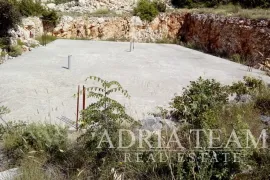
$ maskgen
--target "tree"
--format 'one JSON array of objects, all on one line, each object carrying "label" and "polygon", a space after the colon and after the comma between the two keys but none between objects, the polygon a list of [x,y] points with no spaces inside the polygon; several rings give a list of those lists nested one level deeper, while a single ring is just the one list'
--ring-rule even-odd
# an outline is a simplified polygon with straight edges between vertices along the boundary
[{"label": "tree", "polygon": [[108,96],[114,93],[119,92],[129,99],[129,96],[127,91],[123,89],[119,82],[115,81],[107,81],[95,76],[91,76],[85,80],[93,80],[99,82],[101,85],[101,87],[95,87],[97,86],[87,88],[88,93],[88,97],[91,98],[97,99],[97,101],[90,104],[82,113],[82,120],[85,125],[90,125],[96,123],[107,126],[108,124],[109,123],[115,121],[132,120],[132,118],[128,115],[127,115],[125,111],[125,107],[115,100],[112,99]]},{"label": "tree", "polygon": [[16,25],[20,22],[20,19],[21,17],[19,13],[16,9],[12,4],[5,0],[0,0],[0,33],[0,37],[3,37],[8,36],[8,30],[12,29],[12,28],[16,29]]}]

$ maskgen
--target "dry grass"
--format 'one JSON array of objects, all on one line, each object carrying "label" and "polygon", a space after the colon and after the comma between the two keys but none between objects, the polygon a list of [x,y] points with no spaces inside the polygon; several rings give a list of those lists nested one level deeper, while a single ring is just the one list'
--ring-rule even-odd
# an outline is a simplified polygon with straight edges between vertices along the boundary
[{"label": "dry grass", "polygon": [[119,14],[113,11],[106,9],[102,9],[102,8],[100,9],[95,10],[97,11],[91,12],[86,12],[82,13],[78,12],[60,12],[58,13],[62,16],[80,17],[90,18],[91,17],[122,17],[131,16],[131,13],[125,12],[124,12],[121,14]]},{"label": "dry grass", "polygon": [[221,5],[215,8],[203,8],[185,9],[174,9],[170,11],[173,12],[182,12],[201,13],[210,14],[210,13],[227,16],[241,17],[245,18],[256,19],[270,19],[270,9],[263,9],[259,8],[249,9],[244,9],[237,5],[234,5],[231,4],[227,5]]}]

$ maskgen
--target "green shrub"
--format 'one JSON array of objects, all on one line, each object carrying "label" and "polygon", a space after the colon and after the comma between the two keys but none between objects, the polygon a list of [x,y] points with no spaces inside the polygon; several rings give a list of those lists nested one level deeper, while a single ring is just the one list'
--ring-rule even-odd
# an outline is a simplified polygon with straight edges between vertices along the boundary
[{"label": "green shrub", "polygon": [[17,43],[20,47],[21,46],[26,45],[19,39],[18,38]]},{"label": "green shrub", "polygon": [[265,8],[269,8],[270,6],[270,2],[267,0],[232,0],[232,2],[236,4],[237,3],[239,3],[242,7],[249,8],[254,8],[258,7]]},{"label": "green shrub", "polygon": [[50,10],[42,5],[40,1],[36,0],[10,0],[10,1],[13,5],[19,11],[21,15],[26,17],[33,16],[43,16],[44,19],[48,21],[48,20],[54,22],[52,23],[57,23],[58,18],[59,18],[55,10]]},{"label": "green shrub", "polygon": [[258,108],[261,112],[261,114],[265,115],[270,116],[270,88],[268,87],[264,87],[260,92],[255,95],[255,107]]},{"label": "green shrub", "polygon": [[14,46],[11,46],[9,49],[9,50],[8,54],[13,57],[16,57],[21,55],[23,51],[22,47],[18,45]]},{"label": "green shrub", "polygon": [[263,87],[264,89],[264,85],[262,80],[251,77],[246,76],[242,79],[244,79],[244,81],[239,81],[235,83],[234,83],[230,86],[230,90],[233,95],[235,93],[238,98],[242,95],[248,94],[250,95],[256,91],[260,91]]},{"label": "green shrub", "polygon": [[[47,159],[43,158],[37,158],[29,156],[30,157],[25,157],[24,159],[20,161],[20,171],[19,175],[14,178],[14,180],[49,180],[54,179],[61,180],[61,179],[55,172],[57,168],[55,167],[47,170],[47,167],[43,166],[46,165],[44,161]],[[52,174],[53,172],[54,176],[50,177],[51,172]]]},{"label": "green shrub", "polygon": [[142,20],[151,21],[158,15],[158,10],[154,3],[150,2],[152,1],[146,0],[140,0],[137,5],[138,6],[134,8],[134,15],[139,16]]},{"label": "green shrub", "polygon": [[7,54],[7,52],[3,51],[2,51],[0,55],[0,57],[5,57]]},{"label": "green shrub", "polygon": [[[70,2],[75,1],[73,0],[55,0],[54,2],[56,5]],[[79,0],[74,0],[77,1]]]},{"label": "green shrub", "polygon": [[44,24],[45,22],[45,25],[49,25],[56,26],[59,21],[60,16],[59,18],[59,16],[55,10],[47,10],[42,13],[42,19]]},{"label": "green shrub", "polygon": [[171,1],[172,5],[174,5],[176,7],[181,8],[186,7],[190,7],[192,3],[192,0],[173,0]]},{"label": "green shrub", "polygon": [[270,175],[270,169],[269,171],[270,161],[270,152],[268,151],[260,150],[258,151],[254,151],[254,152],[250,158],[250,160],[254,162],[253,167],[252,173],[250,173],[246,174],[246,178],[245,179],[241,177],[238,179],[250,180],[248,179],[260,180],[264,180],[269,179]]},{"label": "green shrub", "polygon": [[243,62],[242,58],[240,54],[234,54],[229,58],[234,62],[239,63],[243,63]]},{"label": "green shrub", "polygon": [[164,3],[164,2],[160,0],[157,0],[153,2],[159,12],[166,12],[166,3]]},{"label": "green shrub", "polygon": [[[14,8],[14,6],[12,4],[5,0],[0,0],[0,33],[0,37],[7,36],[8,34],[8,30],[15,28],[16,30],[16,26],[20,21],[21,16],[20,15],[16,8]],[[1,46],[1,42],[0,44]]]},{"label": "green shrub", "polygon": [[43,7],[39,1],[29,0],[22,0],[24,1],[20,1],[16,2],[17,7],[21,14],[21,15],[26,17],[31,16],[38,16],[40,15],[46,10],[45,7]]},{"label": "green shrub", "polygon": [[197,81],[191,81],[191,85],[184,89],[183,95],[174,97],[171,103],[171,106],[173,109],[171,113],[173,117],[177,120],[185,120],[191,124],[195,125],[196,129],[197,127],[201,128],[203,119],[202,115],[210,109],[217,108],[227,103],[229,94],[228,95],[227,87],[222,85],[214,80],[215,79],[209,80],[205,80],[200,77]]},{"label": "green shrub", "polygon": [[27,125],[23,123],[13,123],[6,127],[5,133],[3,135],[4,150],[7,155],[15,160],[16,162],[24,157],[29,152],[33,152],[44,154],[50,158],[56,158],[60,157],[62,152],[67,149],[67,133],[66,129],[53,125],[47,124],[44,125],[40,124],[31,124]]},{"label": "green shrub", "polygon": [[47,35],[43,35],[41,36],[36,38],[36,40],[40,42],[40,44],[44,46],[44,45],[48,45],[47,44],[52,42],[56,40],[57,38],[54,36]]},{"label": "green shrub", "polygon": [[0,37],[0,48],[3,49],[7,49],[10,43],[9,37]]},{"label": "green shrub", "polygon": [[99,15],[103,15],[110,14],[110,10],[106,8],[100,8],[102,9],[98,9],[94,12],[91,14]]}]

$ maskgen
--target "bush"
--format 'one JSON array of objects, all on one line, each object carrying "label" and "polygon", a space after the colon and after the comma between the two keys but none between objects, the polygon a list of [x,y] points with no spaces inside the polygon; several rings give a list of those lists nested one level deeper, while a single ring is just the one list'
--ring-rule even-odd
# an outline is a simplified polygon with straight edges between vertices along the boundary
[{"label": "bush", "polygon": [[232,0],[233,3],[237,4],[239,3],[242,7],[249,8],[254,8],[259,7],[264,8],[268,8],[270,7],[270,3],[269,0]]},{"label": "bush", "polygon": [[3,49],[7,49],[10,43],[9,37],[3,37],[1,38],[0,39],[0,48]]},{"label": "bush", "polygon": [[94,12],[91,14],[98,15],[103,15],[110,14],[111,13],[109,9],[105,8],[102,8],[98,9]]},{"label": "bush", "polygon": [[[75,1],[73,0],[56,0],[54,1],[56,5],[70,2]],[[74,0],[77,1],[79,0]]]},{"label": "bush", "polygon": [[62,152],[67,149],[67,131],[64,129],[54,125],[46,124],[45,125],[39,124],[31,124],[27,125],[23,123],[11,123],[6,129],[3,135],[4,150],[7,155],[15,160],[16,162],[24,157],[26,153],[32,152],[44,154],[50,158],[54,159],[60,157]]},{"label": "bush", "polygon": [[153,2],[159,12],[166,12],[166,3],[165,3],[160,0],[157,0]]},{"label": "bush", "polygon": [[56,40],[57,38],[54,36],[47,35],[43,35],[41,36],[36,38],[36,40],[40,42],[40,44],[44,46],[44,45],[48,45],[47,44],[52,42]]},{"label": "bush", "polygon": [[238,99],[242,95],[248,94],[250,95],[256,91],[260,91],[264,86],[263,82],[262,80],[251,77],[245,76],[244,78],[244,82],[242,81],[238,81],[237,83],[233,83],[231,87],[230,88],[231,93],[233,94],[235,93]]},{"label": "bush", "polygon": [[16,7],[17,11],[19,11],[21,15],[26,17],[33,16],[42,16],[44,20],[52,22],[54,24],[56,24],[59,18],[59,17],[55,10],[50,10],[42,5],[40,1],[32,0],[23,0],[21,1],[17,0],[10,0],[14,7]]},{"label": "bush", "polygon": [[16,0],[13,2],[14,4],[18,9],[22,16],[28,17],[29,16],[38,16],[42,14],[46,9],[41,5],[40,1],[29,0],[17,1]]},{"label": "bush", "polygon": [[8,30],[14,28],[16,28],[16,26],[20,21],[21,16],[20,15],[16,8],[10,3],[5,0],[0,0],[0,33],[0,37],[7,36],[8,34]]},{"label": "bush", "polygon": [[242,58],[240,54],[234,54],[229,58],[234,62],[239,63],[243,63],[243,62]]},{"label": "bush", "polygon": [[47,10],[42,13],[42,19],[44,24],[45,22],[45,25],[49,25],[56,26],[56,24],[57,24],[59,20],[59,16],[55,10]]},{"label": "bush", "polygon": [[197,81],[191,81],[191,85],[184,89],[183,95],[174,97],[171,103],[171,107],[173,108],[172,115],[176,120],[185,120],[196,127],[201,128],[203,119],[202,115],[210,109],[217,108],[227,103],[229,95],[226,86],[222,86],[220,83],[215,81],[214,79],[210,80],[205,80],[200,77]]},{"label": "bush", "polygon": [[138,6],[134,8],[134,15],[139,16],[142,20],[151,21],[158,15],[158,10],[155,4],[148,0],[140,0],[137,5]]},{"label": "bush", "polygon": [[26,44],[22,42],[21,39],[17,39],[17,44],[20,46],[22,46]]},{"label": "bush", "polygon": [[261,114],[265,115],[270,116],[270,88],[268,87],[266,87],[258,93],[256,94],[255,99],[255,104],[256,108],[258,108],[260,110]]},{"label": "bush", "polygon": [[13,57],[16,57],[21,55],[23,51],[22,47],[18,45],[14,46],[11,46],[9,49],[9,50],[8,54]]},{"label": "bush", "polygon": [[192,0],[173,0],[171,1],[172,5],[174,5],[176,7],[181,8],[186,7],[190,7],[191,3],[192,5]]}]

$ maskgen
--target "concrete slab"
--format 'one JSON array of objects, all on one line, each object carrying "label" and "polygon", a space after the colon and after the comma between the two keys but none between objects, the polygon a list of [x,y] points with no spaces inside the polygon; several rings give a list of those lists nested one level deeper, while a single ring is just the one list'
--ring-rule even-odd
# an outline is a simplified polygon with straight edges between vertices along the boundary
[{"label": "concrete slab", "polygon": [[[181,94],[182,88],[188,85],[190,81],[195,80],[201,76],[205,78],[214,78],[223,83],[228,84],[234,81],[240,80],[246,75],[260,77],[265,81],[270,82],[270,78],[265,76],[263,72],[255,70],[251,73],[247,71],[247,67],[233,62],[176,45],[154,44],[135,44],[135,51],[129,52],[129,43],[123,42],[106,42],[86,41],[64,40],[58,40],[45,47],[40,47],[13,60],[7,62],[0,66],[0,99],[1,105],[6,105],[11,109],[11,113],[3,117],[7,120],[22,120],[27,121],[61,123],[57,118],[63,116],[75,120],[76,108],[76,99],[72,96],[76,93],[78,85],[83,85],[90,86],[94,83],[84,81],[89,75],[95,75],[107,80],[117,80],[129,93],[132,98],[128,100],[119,95],[113,97],[126,105],[128,112],[134,117],[139,119],[146,115],[158,106],[167,105],[175,93]],[[68,55],[72,55],[71,66],[70,70],[66,69],[67,63]]]}]

